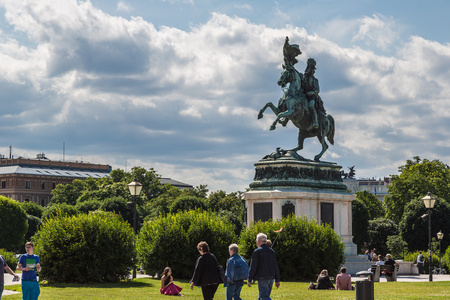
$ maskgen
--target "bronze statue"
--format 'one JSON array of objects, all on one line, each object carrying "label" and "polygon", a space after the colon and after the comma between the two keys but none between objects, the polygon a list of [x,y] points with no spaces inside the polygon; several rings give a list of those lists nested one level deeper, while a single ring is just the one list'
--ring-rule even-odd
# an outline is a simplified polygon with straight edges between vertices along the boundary
[{"label": "bronze statue", "polygon": [[[314,59],[308,59],[305,75],[297,71],[294,66],[299,61],[295,58],[302,53],[298,45],[290,44],[287,36],[283,48],[284,64],[282,65],[283,70],[277,83],[283,88],[283,94],[276,107],[269,101],[260,111],[258,115],[258,119],[262,118],[265,110],[270,107],[277,117],[269,129],[274,130],[278,122],[285,127],[290,120],[299,130],[297,147],[290,150],[280,150],[298,159],[305,159],[298,155],[297,151],[303,149],[303,143],[306,138],[313,137],[317,137],[322,146],[322,151],[313,158],[318,162],[328,148],[325,138],[326,137],[331,144],[334,144],[334,136],[335,130],[333,117],[325,112],[322,101],[319,95],[319,88],[318,81],[314,76],[316,63]],[[289,87],[285,89],[288,83]]]}]

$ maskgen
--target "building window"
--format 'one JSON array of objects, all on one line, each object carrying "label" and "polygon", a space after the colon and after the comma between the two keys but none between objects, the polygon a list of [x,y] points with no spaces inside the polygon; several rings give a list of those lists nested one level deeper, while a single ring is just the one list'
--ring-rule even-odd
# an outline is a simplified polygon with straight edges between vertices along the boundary
[{"label": "building window", "polygon": [[44,198],[41,199],[41,204],[39,205],[44,206],[45,206],[45,202],[46,202]]},{"label": "building window", "polygon": [[52,184],[52,189],[55,189],[56,187],[56,183],[54,181]]},{"label": "building window", "polygon": [[41,185],[41,189],[45,189],[45,182],[42,182]]},{"label": "building window", "polygon": [[1,188],[4,189],[6,188],[6,181],[2,181],[1,184]]},{"label": "building window", "polygon": [[25,202],[29,202],[31,200],[29,198],[25,198],[24,200]]},{"label": "building window", "polygon": [[31,188],[30,181],[25,181],[25,187],[26,189],[30,189]]}]

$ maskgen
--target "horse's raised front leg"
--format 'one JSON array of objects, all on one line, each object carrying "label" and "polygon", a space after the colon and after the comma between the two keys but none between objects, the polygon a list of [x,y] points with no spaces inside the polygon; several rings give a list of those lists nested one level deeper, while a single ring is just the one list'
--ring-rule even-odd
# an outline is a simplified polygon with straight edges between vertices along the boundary
[{"label": "horse's raised front leg", "polygon": [[326,142],[324,137],[320,134],[317,137],[322,146],[322,151],[314,157],[315,162],[316,161],[319,161],[323,154],[325,153],[329,146],[328,145]]},{"label": "horse's raised front leg", "polygon": [[263,114],[265,110],[269,107],[271,108],[275,115],[278,115],[279,111],[277,107],[272,104],[274,103],[269,102],[267,103],[266,103],[264,107],[259,111],[258,118],[259,119],[263,118]]},{"label": "horse's raised front leg", "polygon": [[270,130],[275,130],[276,126],[276,125],[282,117],[290,117],[293,112],[294,111],[290,108],[287,108],[289,109],[285,111],[278,114],[277,113],[277,117],[273,123],[270,128]]}]

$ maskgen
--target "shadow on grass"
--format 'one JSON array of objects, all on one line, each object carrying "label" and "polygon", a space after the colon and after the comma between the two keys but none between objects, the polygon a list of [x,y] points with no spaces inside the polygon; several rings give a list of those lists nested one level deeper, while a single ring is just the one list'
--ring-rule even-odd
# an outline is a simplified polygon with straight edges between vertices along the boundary
[{"label": "shadow on grass", "polygon": [[55,283],[41,282],[40,285],[44,287],[63,288],[88,288],[86,287],[93,288],[122,288],[120,289],[133,288],[154,287],[156,284],[151,283],[150,278],[139,278],[141,279],[130,280],[126,280],[115,283],[84,283],[86,284],[78,283]]}]

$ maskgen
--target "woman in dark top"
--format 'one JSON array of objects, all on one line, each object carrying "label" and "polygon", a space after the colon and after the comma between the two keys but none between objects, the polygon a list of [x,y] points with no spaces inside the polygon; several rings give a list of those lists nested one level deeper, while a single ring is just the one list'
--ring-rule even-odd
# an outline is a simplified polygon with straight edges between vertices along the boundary
[{"label": "woman in dark top", "polygon": [[216,258],[213,254],[209,252],[209,247],[206,242],[202,241],[197,246],[198,251],[201,255],[197,260],[193,276],[190,282],[191,289],[193,289],[193,285],[202,287],[202,292],[204,300],[212,300],[217,290],[219,283],[223,283],[219,275],[218,266],[219,264]]},{"label": "woman in dark top", "polygon": [[320,274],[317,280],[318,282],[316,289],[334,289],[334,287],[328,275],[328,272],[325,268]]}]

